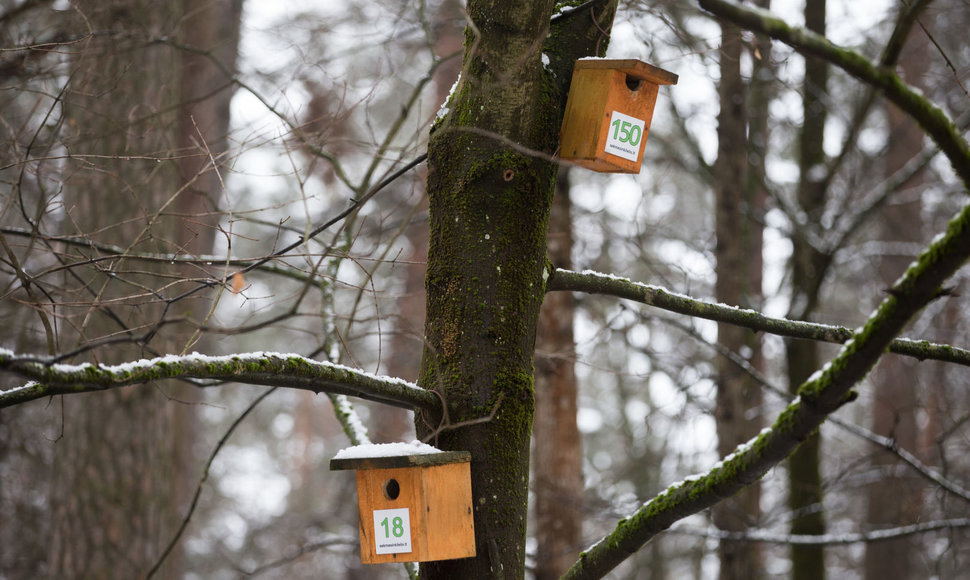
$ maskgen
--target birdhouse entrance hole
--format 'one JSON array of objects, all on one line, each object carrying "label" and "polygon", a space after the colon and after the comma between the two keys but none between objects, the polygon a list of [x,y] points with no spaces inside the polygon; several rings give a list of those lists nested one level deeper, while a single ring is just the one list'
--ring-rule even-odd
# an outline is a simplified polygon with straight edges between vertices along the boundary
[{"label": "birdhouse entrance hole", "polygon": [[387,481],[384,486],[384,494],[387,499],[391,500],[395,500],[399,497],[400,493],[400,485],[397,480],[392,478]]},{"label": "birdhouse entrance hole", "polygon": [[641,87],[643,83],[643,80],[634,76],[628,74],[626,77],[625,83],[627,87],[630,91],[638,91]]},{"label": "birdhouse entrance hole", "polygon": [[679,78],[675,74],[634,59],[618,60],[593,58],[575,61],[561,132],[560,157],[577,165],[600,172],[639,173],[642,161],[642,154],[647,138],[660,85],[675,84]]}]

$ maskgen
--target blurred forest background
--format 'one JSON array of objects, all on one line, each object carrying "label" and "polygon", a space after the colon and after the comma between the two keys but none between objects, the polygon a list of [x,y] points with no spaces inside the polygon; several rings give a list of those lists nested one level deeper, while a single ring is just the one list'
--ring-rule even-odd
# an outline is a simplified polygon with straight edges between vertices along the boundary
[{"label": "blurred forest background", "polygon": [[[466,16],[457,0],[363,2],[78,0],[0,0],[0,347],[70,361],[118,362],[170,353],[290,352],[415,381],[422,349],[427,219],[421,164],[368,200],[361,196],[425,152],[428,132],[460,69]],[[620,2],[608,55],[641,59],[679,74],[679,85],[662,88],[640,175],[605,175],[563,168],[550,233],[550,257],[558,267],[612,273],[702,299],[750,308],[775,316],[855,328],[967,197],[947,162],[907,117],[846,73],[710,16],[688,1]],[[159,557],[194,505],[194,513],[157,576],[188,578],[399,578],[404,568],[359,564],[354,477],[327,469],[330,457],[352,443],[332,409],[345,399],[252,385],[167,384],[40,401],[0,411],[0,578],[136,578]],[[669,485],[708,467],[769,424],[799,384],[837,352],[837,345],[781,338],[597,296],[552,292],[547,297],[537,345],[537,411],[531,487],[536,512],[527,548],[534,577],[554,578],[628,513]],[[959,578],[970,565],[970,375],[965,366],[886,355],[858,394],[790,460],[735,498],[677,524],[611,574],[616,578]],[[965,129],[970,119],[970,7],[965,0],[753,2],[898,71]],[[957,346],[969,344],[966,271],[948,297],[932,303],[905,335]],[[373,442],[412,440],[414,419],[403,410],[354,401]],[[350,216],[311,240],[304,235],[348,209]],[[23,384],[19,377],[0,375],[2,390]]]}]

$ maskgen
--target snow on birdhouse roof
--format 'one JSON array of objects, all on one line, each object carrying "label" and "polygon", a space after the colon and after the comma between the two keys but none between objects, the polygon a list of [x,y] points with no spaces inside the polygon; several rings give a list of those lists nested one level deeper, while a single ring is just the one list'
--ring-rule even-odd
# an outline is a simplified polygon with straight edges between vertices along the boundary
[{"label": "snow on birdhouse roof", "polygon": [[444,451],[414,439],[410,444],[405,442],[361,445],[346,448],[339,451],[331,461],[330,466],[331,470],[350,469],[374,469],[434,465],[470,461],[470,453],[466,451]]}]

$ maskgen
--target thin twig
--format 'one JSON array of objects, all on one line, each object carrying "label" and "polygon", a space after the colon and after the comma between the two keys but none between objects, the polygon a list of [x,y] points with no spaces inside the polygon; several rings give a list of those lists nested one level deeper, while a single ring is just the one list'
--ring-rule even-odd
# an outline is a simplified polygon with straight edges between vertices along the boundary
[{"label": "thin twig", "polygon": [[148,580],[154,576],[178,542],[187,527],[196,508],[204,484],[208,477],[213,462],[232,434],[243,421],[261,402],[278,389],[278,387],[272,387],[254,400],[232,424],[215,446],[203,470],[202,476],[198,483],[190,506],[180,526],[159,558],[144,578]]},{"label": "thin twig", "polygon": [[[490,412],[487,416],[462,421],[455,423],[450,423],[447,419],[446,413],[443,413],[441,424],[431,433],[422,439],[422,442],[426,443],[432,439],[435,439],[435,446],[437,446],[437,439],[440,433],[465,427],[489,422],[493,420],[503,401],[505,396],[505,392],[500,392]],[[442,397],[442,408],[446,410],[447,406]],[[435,394],[439,394],[436,391],[432,390]]]}]

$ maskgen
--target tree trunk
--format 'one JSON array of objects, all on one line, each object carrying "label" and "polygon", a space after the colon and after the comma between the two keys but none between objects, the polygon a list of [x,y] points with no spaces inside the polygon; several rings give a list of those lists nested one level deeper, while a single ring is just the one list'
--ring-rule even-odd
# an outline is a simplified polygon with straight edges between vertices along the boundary
[{"label": "tree trunk", "polygon": [[[913,453],[919,453],[919,431],[916,415],[920,405],[918,392],[926,387],[918,370],[918,362],[900,357],[887,357],[881,360],[874,373],[875,388],[872,412],[872,430],[876,433],[893,439],[899,447]],[[873,468],[880,472],[880,477],[866,491],[868,502],[867,521],[875,527],[912,524],[919,520],[922,506],[922,487],[918,482],[900,475],[893,469],[901,464],[893,453],[880,451],[873,455]],[[923,172],[919,172],[901,186],[896,196],[881,212],[881,236],[886,242],[922,242],[922,209],[920,189],[925,177]],[[924,576],[914,568],[918,558],[918,544],[913,538],[867,544],[864,575],[867,580],[890,577],[901,580]],[[888,178],[923,150],[923,133],[912,119],[892,105],[888,105],[889,136],[885,171]],[[922,76],[928,61],[928,40],[924,32],[916,28],[900,56],[899,66],[906,81],[918,88],[926,85]],[[891,252],[879,258],[880,279],[888,286],[902,274],[913,257]]]},{"label": "tree trunk", "polygon": [[[533,353],[546,272],[546,232],[558,166],[549,159],[555,151],[572,63],[576,57],[593,54],[602,33],[611,29],[615,3],[567,19],[582,30],[560,43],[563,34],[548,35],[553,2],[471,0],[467,9],[469,19],[461,79],[448,105],[450,113],[432,130],[429,146],[430,241],[428,262],[426,344],[419,384],[442,395],[449,413],[439,433],[439,418],[417,417],[418,430],[442,448],[470,450],[477,557],[421,565],[422,578],[524,578],[530,440],[535,402]],[[555,76],[545,71],[542,60],[544,41],[552,45],[550,57]],[[455,424],[490,416],[491,420],[462,425]]]},{"label": "tree trunk", "polygon": [[[537,580],[557,579],[575,562],[582,547],[582,519],[583,479],[580,435],[576,421],[578,406],[578,389],[574,366],[575,352],[573,329],[575,301],[571,292],[550,293],[546,298],[539,319],[536,374],[536,406],[533,449],[535,456],[534,467],[535,523],[537,546],[535,576]],[[568,172],[561,171],[551,212],[548,241],[548,258],[556,267],[571,268],[572,230]]]},{"label": "tree trunk", "polygon": [[208,0],[197,6],[187,2],[181,38],[192,50],[181,52],[181,69],[179,135],[181,181],[189,186],[178,198],[178,208],[182,215],[193,216],[191,223],[185,223],[177,232],[181,252],[190,254],[211,253],[218,220],[217,211],[226,192],[223,182],[229,162],[224,156],[227,150],[230,118],[230,103],[234,88],[233,79],[227,75],[235,73],[243,0]]},{"label": "tree trunk", "polygon": [[[761,228],[753,218],[754,200],[749,199],[748,176],[746,92],[740,69],[741,53],[740,29],[730,24],[722,24],[722,43],[719,57],[721,76],[718,88],[721,108],[718,118],[718,155],[714,168],[716,207],[716,274],[715,295],[720,302],[744,307],[755,306],[761,295]],[[760,385],[739,366],[724,356],[717,361],[718,386],[715,415],[717,426],[719,455],[723,457],[759,432],[761,424],[760,417],[750,415],[761,405]],[[756,483],[713,508],[714,523],[722,530],[741,531],[757,524],[760,517],[760,486]],[[758,578],[760,574],[760,551],[756,544],[724,541],[719,545],[720,577],[725,580]],[[760,355],[757,338],[753,333],[732,325],[718,324],[718,341],[724,348],[736,353],[750,353],[747,357],[754,363]]]},{"label": "tree trunk", "polygon": [[[122,42],[91,36],[80,48],[66,104],[77,134],[68,146],[73,155],[91,155],[92,169],[81,167],[67,180],[66,191],[72,201],[71,214],[84,233],[107,232],[97,240],[145,251],[173,251],[173,247],[149,241],[140,232],[161,200],[178,189],[178,166],[168,161],[155,168],[148,157],[166,156],[177,147],[178,123],[173,112],[178,100],[178,83],[162,83],[178,69],[177,53],[167,46],[143,46],[150,30],[173,30],[178,14],[170,5],[146,2],[117,1],[100,3],[82,2],[77,5],[94,30],[127,30],[133,37]],[[64,398],[64,436],[56,446],[52,496],[53,534],[51,548],[52,577],[77,578],[142,577],[160,555],[164,540],[175,528],[172,471],[177,454],[171,440],[173,408],[158,389],[135,388],[108,392],[96,398]],[[156,323],[160,310],[150,305],[134,309],[94,304],[79,323],[81,344],[119,333],[134,337],[140,327]],[[101,303],[122,298],[130,288],[94,274],[88,285],[97,291]],[[136,347],[111,349],[119,357],[144,356]],[[98,355],[98,362],[118,362],[124,359],[105,354]],[[171,241],[166,232],[158,231],[158,239]],[[154,342],[149,353],[162,349]],[[121,155],[143,159],[125,161]],[[167,573],[175,578],[176,571],[167,567]]]},{"label": "tree trunk", "polygon": [[[72,222],[91,239],[132,250],[165,253],[210,253],[214,228],[206,224],[222,191],[209,159],[220,159],[228,129],[229,78],[204,58],[184,58],[179,50],[157,39],[173,38],[219,55],[235,55],[239,2],[212,2],[186,16],[178,3],[115,0],[75,3],[77,29],[93,33],[79,45],[64,105],[74,134],[66,138],[67,149],[77,162],[68,168],[65,190]],[[141,578],[156,563],[182,515],[180,500],[197,472],[188,470],[194,409],[184,389],[170,386],[113,391],[96,396],[63,399],[64,434],[55,447],[50,554],[52,578]],[[78,335],[61,339],[81,346],[105,338],[130,338],[128,343],[92,351],[91,360],[107,363],[188,349],[186,330],[156,326],[166,314],[165,304],[155,297],[183,286],[162,287],[170,277],[157,275],[168,264],[151,268],[119,259],[109,264],[110,276],[93,269],[78,299],[92,301],[84,311],[65,311]],[[180,314],[206,313],[206,300],[178,304]],[[179,577],[177,555],[161,571],[161,577]],[[185,219],[165,215],[196,215],[204,207],[209,217]],[[133,288],[152,288],[154,292],[138,299]]]},{"label": "tree trunk", "polygon": [[[828,66],[822,59],[806,58],[806,69],[803,87],[803,125],[799,138],[799,162],[800,174],[798,201],[801,209],[809,218],[809,224],[819,224],[827,195],[822,175],[826,166],[823,145],[824,131],[827,115],[826,93]],[[790,533],[816,535],[825,533],[825,525],[820,467],[820,436],[817,431],[803,443],[790,458],[788,468],[789,490],[788,505],[792,515]],[[818,250],[804,238],[796,235],[793,240],[792,267],[792,302],[790,316],[806,320],[810,319],[819,300],[818,293],[825,273],[821,265],[824,258]],[[788,340],[786,344],[789,387],[792,393],[819,367],[818,343],[811,341]],[[792,545],[792,578],[796,580],[819,580],[825,577],[824,547],[820,546],[806,546]],[[806,28],[824,35],[826,24],[826,0],[807,0],[805,7]]]}]

